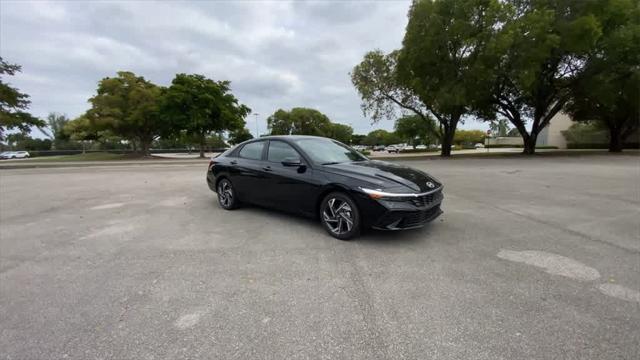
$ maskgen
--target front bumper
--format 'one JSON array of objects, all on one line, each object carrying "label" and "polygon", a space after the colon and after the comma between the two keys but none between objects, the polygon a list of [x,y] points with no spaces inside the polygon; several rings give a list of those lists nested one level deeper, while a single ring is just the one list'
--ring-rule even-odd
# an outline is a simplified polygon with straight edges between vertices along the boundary
[{"label": "front bumper", "polygon": [[432,221],[442,214],[441,205],[444,197],[441,189],[426,195],[411,197],[384,198],[375,200],[371,199],[363,200],[371,203],[363,206],[369,210],[364,214],[368,221],[368,226],[375,229],[388,230],[402,230],[419,228]]}]

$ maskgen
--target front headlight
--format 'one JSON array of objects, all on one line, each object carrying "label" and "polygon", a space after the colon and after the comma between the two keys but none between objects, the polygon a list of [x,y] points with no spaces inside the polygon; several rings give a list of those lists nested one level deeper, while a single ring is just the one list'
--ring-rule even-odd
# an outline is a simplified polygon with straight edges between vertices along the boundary
[{"label": "front headlight", "polygon": [[360,187],[360,189],[372,199],[378,199],[387,198],[391,199],[406,198],[415,198],[437,192],[437,191],[441,190],[443,186],[439,183],[440,185],[432,190],[422,193],[396,193],[386,192],[380,189],[372,189],[364,188]]}]

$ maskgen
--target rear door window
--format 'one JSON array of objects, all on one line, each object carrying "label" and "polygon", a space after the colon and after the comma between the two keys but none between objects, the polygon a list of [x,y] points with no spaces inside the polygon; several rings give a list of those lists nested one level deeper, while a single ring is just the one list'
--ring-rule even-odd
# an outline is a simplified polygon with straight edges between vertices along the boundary
[{"label": "rear door window", "polygon": [[254,160],[261,160],[264,147],[266,141],[257,141],[259,142],[254,142],[246,144],[238,153],[239,157]]}]

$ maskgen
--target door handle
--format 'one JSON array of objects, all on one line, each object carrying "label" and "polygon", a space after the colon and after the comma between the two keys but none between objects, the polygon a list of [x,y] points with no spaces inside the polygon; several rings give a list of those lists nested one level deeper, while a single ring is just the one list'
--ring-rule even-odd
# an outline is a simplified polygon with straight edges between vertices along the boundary
[{"label": "door handle", "polygon": [[237,161],[235,160],[233,160],[229,163],[232,165],[236,165],[237,163]]},{"label": "door handle", "polygon": [[272,171],[271,167],[270,166],[266,166],[262,168],[264,171]]}]

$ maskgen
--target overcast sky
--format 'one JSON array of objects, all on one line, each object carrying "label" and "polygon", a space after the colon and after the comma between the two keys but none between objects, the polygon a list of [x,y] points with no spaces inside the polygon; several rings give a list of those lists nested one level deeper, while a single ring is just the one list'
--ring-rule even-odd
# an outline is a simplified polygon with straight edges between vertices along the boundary
[{"label": "overcast sky", "polygon": [[[131,71],[160,85],[168,85],[176,73],[199,73],[216,80],[231,80],[234,94],[258,115],[260,133],[266,132],[266,118],[278,108],[311,107],[325,113],[335,122],[351,125],[357,133],[366,133],[377,128],[393,129],[393,121],[384,121],[374,124],[362,115],[359,96],[350,82],[349,73],[367,51],[378,48],[386,52],[400,47],[406,24],[409,1],[330,1],[302,2],[228,1],[156,2],[112,1],[30,2],[1,0],[0,5],[0,54],[6,61],[22,65],[22,74],[7,80],[32,97],[31,113],[42,118],[53,111],[76,117],[88,108],[87,100],[95,91],[98,81],[121,70]],[[247,121],[248,128],[255,134],[255,120],[252,115]],[[485,128],[480,123],[470,122],[464,128]]]}]

